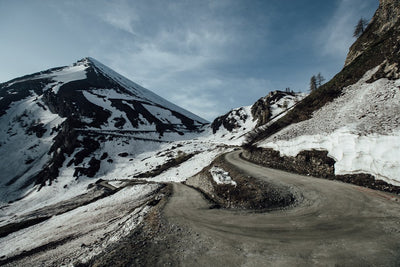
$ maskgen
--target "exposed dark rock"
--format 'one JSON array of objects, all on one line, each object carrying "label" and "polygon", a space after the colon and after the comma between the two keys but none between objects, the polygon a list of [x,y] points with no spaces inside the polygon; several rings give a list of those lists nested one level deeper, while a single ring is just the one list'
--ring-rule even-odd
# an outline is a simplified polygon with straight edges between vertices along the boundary
[{"label": "exposed dark rock", "polygon": [[30,164],[35,161],[33,160],[35,159],[29,158],[26,160],[25,159],[25,164],[29,165]]},{"label": "exposed dark rock", "polygon": [[26,134],[30,135],[34,133],[35,133],[38,138],[41,138],[47,130],[46,130],[43,123],[37,123],[39,124],[34,124],[30,126],[26,129]]},{"label": "exposed dark rock", "polygon": [[75,168],[74,177],[79,177],[80,175],[84,175],[91,178],[92,177],[94,177],[100,168],[101,162],[101,161],[93,157],[92,157],[88,164],[90,166],[86,168],[82,167],[77,167]]},{"label": "exposed dark rock", "polygon": [[115,127],[119,129],[122,129],[126,122],[126,120],[122,117],[118,117],[120,118],[114,118],[113,120],[115,121],[114,126]]},{"label": "exposed dark rock", "polygon": [[100,160],[103,160],[107,158],[108,157],[108,153],[106,152],[104,152],[101,157]]},{"label": "exposed dark rock", "polygon": [[[372,47],[373,47],[379,42],[385,42],[393,44],[393,46],[387,45],[388,51],[378,51],[380,52],[384,52],[388,55],[393,54],[393,52],[398,52],[399,44],[397,39],[399,30],[400,6],[398,0],[380,0],[380,5],[365,31],[350,48],[345,62],[345,66],[350,64],[358,57]],[[386,37],[390,37],[390,34],[392,38],[386,39]]]},{"label": "exposed dark rock", "polygon": [[246,150],[242,153],[243,157],[251,161],[264,166],[272,168],[280,169],[292,172],[319,177],[330,178],[334,177],[334,165],[335,161],[331,158],[327,156],[328,152],[324,151],[310,150],[312,151],[302,151],[295,157],[281,156],[278,151],[268,148],[254,148],[252,151]]},{"label": "exposed dark rock", "polygon": [[85,137],[81,143],[81,144],[83,147],[83,149],[77,153],[76,153],[74,162],[75,166],[76,166],[82,163],[85,158],[90,156],[93,152],[97,150],[100,146],[99,142],[91,138],[87,137]]},{"label": "exposed dark rock", "polygon": [[218,117],[212,122],[211,127],[213,131],[214,135],[218,130],[222,126],[226,129],[231,132],[233,129],[240,128],[241,126],[240,122],[237,120],[240,120],[244,122],[248,119],[248,116],[242,111],[242,107],[231,111],[222,116]]},{"label": "exposed dark rock", "polygon": [[264,98],[261,98],[255,102],[252,107],[251,110],[253,117],[258,119],[257,126],[263,125],[263,124],[267,123],[271,116],[270,105],[270,103],[269,102],[264,100]]},{"label": "exposed dark rock", "polygon": [[57,178],[59,173],[59,169],[63,164],[65,160],[65,156],[64,153],[70,156],[76,148],[80,146],[79,142],[77,139],[77,134],[73,127],[74,123],[71,119],[67,119],[62,125],[61,129],[55,138],[52,146],[48,154],[53,153],[51,159],[39,173],[31,179],[25,183],[24,188],[33,182],[42,186],[44,186],[46,181],[50,181],[50,183]]}]

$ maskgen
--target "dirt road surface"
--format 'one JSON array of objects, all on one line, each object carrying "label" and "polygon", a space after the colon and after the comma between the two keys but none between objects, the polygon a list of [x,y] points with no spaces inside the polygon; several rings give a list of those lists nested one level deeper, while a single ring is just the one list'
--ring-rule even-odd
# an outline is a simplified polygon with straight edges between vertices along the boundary
[{"label": "dirt road surface", "polygon": [[[219,209],[209,209],[210,205],[198,191],[181,184],[174,184],[174,193],[163,213],[170,223],[192,229],[208,247],[198,252],[191,251],[191,257],[177,257],[173,265],[194,266],[400,266],[400,202],[397,196],[344,183],[309,177],[261,167],[239,158],[240,150],[226,155],[226,160],[246,172],[249,176],[269,182],[288,185],[302,197],[297,205],[288,209],[261,213],[245,211],[234,211]],[[191,250],[190,246],[184,250]]]}]

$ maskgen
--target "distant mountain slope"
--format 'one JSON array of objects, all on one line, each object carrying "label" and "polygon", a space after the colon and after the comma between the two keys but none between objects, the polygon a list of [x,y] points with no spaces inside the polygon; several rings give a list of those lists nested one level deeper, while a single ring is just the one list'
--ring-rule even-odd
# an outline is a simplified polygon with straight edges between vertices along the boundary
[{"label": "distant mountain slope", "polygon": [[259,99],[252,105],[234,109],[223,115],[218,117],[212,122],[211,127],[213,134],[222,138],[229,139],[234,139],[242,137],[239,141],[242,142],[245,134],[254,129],[254,128],[275,120],[281,117],[303,99],[307,95],[304,93],[300,93],[277,91],[273,91],[266,96]]},{"label": "distant mountain slope", "polygon": [[[70,66],[55,68],[22,77],[0,84],[0,154],[5,155],[0,162],[0,186],[9,196],[5,199],[12,199],[19,195],[19,190],[26,188],[33,183],[43,186],[48,182],[50,183],[59,176],[61,169],[72,169],[71,177],[94,177],[99,170],[118,153],[114,149],[114,155],[105,152],[97,155],[106,142],[119,139],[116,145],[132,144],[136,141],[160,142],[188,138],[187,134],[198,133],[207,121],[175,105],[120,75],[92,58],[85,58]],[[148,144],[148,149],[155,147]],[[142,147],[136,151],[144,151]]]},{"label": "distant mountain slope", "polygon": [[[400,6],[398,0],[382,0],[379,7],[366,30],[351,47],[344,68],[330,81],[311,93],[283,117],[270,125],[259,130],[253,135],[253,144],[267,148],[273,148],[280,152],[281,156],[297,157],[301,151],[320,150],[328,152],[328,157],[334,160],[334,175],[342,175],[363,173],[396,185],[400,185],[400,71],[398,65],[400,61],[400,16]],[[311,161],[309,155],[304,158]]]}]

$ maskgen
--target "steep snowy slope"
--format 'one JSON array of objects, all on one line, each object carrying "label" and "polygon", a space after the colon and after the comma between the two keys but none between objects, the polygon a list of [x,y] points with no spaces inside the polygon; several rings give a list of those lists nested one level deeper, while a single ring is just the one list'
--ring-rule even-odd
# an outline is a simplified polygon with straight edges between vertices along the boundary
[{"label": "steep snowy slope", "polygon": [[164,142],[191,138],[199,133],[207,122],[199,117],[173,104],[118,74],[94,59],[85,58],[70,66],[55,68],[19,78],[0,84],[0,152],[2,159],[0,163],[0,188],[2,201],[14,200],[24,195],[34,183],[40,187],[51,183],[56,179],[66,187],[76,180],[99,176],[114,168],[114,161],[128,161],[127,156],[133,156],[148,150],[155,150]]},{"label": "steep snowy slope", "polygon": [[400,80],[390,80],[383,78],[371,83],[366,82],[379,69],[375,67],[373,71],[367,72],[363,78],[355,84],[345,88],[342,96],[314,112],[311,119],[291,125],[260,143],[261,147],[269,147],[280,151],[282,155],[295,156],[301,151],[314,149],[328,151],[328,155],[335,160],[335,174],[368,173],[391,184],[400,185]]}]

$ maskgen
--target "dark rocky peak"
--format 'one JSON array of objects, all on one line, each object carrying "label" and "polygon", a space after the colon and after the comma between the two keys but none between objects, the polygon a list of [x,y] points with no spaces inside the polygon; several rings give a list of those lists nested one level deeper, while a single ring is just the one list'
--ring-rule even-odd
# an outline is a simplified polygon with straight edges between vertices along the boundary
[{"label": "dark rocky peak", "polygon": [[237,108],[230,111],[223,115],[218,117],[212,122],[211,127],[214,134],[222,127],[231,132],[235,129],[241,128],[246,121],[247,120],[248,120],[250,116],[246,112],[245,108],[241,107],[242,108]]},{"label": "dark rocky peak", "polygon": [[[99,128],[110,123],[110,117],[116,129],[121,130],[131,128],[136,129],[143,125],[153,124],[161,135],[166,130],[176,131],[181,130],[188,131],[195,130],[209,122],[173,104],[150,91],[131,81],[93,58],[86,57],[69,66],[54,68],[15,79],[0,85],[0,116],[5,113],[12,103],[26,98],[34,94],[38,96],[46,107],[62,117],[75,118],[74,121],[78,122],[77,127],[92,127]],[[125,113],[121,118],[115,115],[120,112]]]}]

